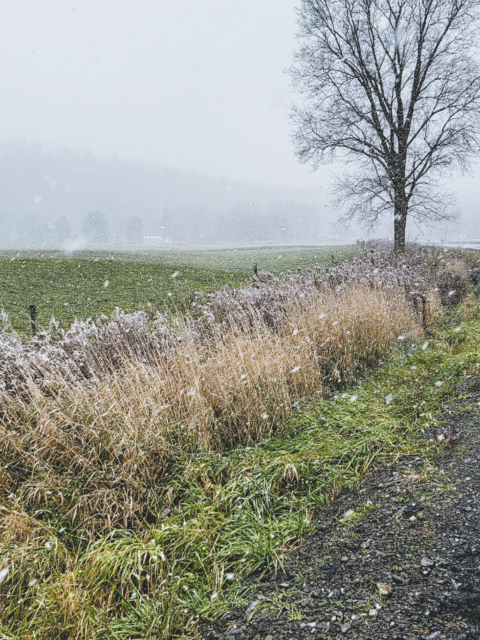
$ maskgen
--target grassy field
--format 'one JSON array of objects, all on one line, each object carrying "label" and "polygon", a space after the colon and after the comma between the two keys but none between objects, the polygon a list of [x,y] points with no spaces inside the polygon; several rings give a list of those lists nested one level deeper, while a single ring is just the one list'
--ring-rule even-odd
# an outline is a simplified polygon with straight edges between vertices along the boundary
[{"label": "grassy field", "polygon": [[68,256],[61,252],[47,251],[0,251],[0,308],[9,314],[14,329],[25,337],[29,332],[28,308],[31,303],[37,305],[39,328],[45,329],[53,315],[66,329],[74,320],[109,315],[117,306],[126,311],[163,309],[172,306],[180,306],[191,291],[213,291],[224,285],[239,286],[251,279],[255,262],[259,269],[277,274],[310,266],[315,263],[331,264],[333,254],[337,260],[350,259],[358,249],[354,247],[270,247],[266,248],[181,251],[150,250],[126,252],[85,251]]}]

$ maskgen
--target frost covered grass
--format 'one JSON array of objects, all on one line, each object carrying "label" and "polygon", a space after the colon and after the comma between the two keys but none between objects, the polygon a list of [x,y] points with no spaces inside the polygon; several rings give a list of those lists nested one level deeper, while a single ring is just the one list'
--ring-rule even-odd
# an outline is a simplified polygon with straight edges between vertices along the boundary
[{"label": "frost covered grass", "polygon": [[254,263],[258,263],[260,269],[278,274],[317,263],[331,263],[331,254],[339,261],[351,258],[358,250],[354,247],[314,248],[271,247],[251,249],[194,251],[190,250],[167,251],[151,249],[143,251],[82,251],[69,256],[61,252],[32,250],[0,251],[0,306],[10,317],[14,329],[24,337],[29,336],[30,328],[28,313],[29,304],[37,304],[39,327],[45,330],[53,315],[66,329],[77,319],[97,318],[104,314],[109,316],[117,306],[127,313],[142,310],[149,313],[184,306],[190,292],[200,290],[211,292],[227,284],[234,287],[246,284],[251,277]]},{"label": "frost covered grass", "polygon": [[[251,286],[241,290],[223,289],[212,296],[196,295],[187,317],[118,314],[97,324],[79,323],[66,333],[54,324],[49,332],[26,345],[7,332],[2,335],[2,409],[0,424],[1,470],[0,637],[85,639],[154,638],[194,633],[200,623],[239,601],[243,579],[253,572],[277,566],[297,541],[314,529],[313,514],[343,487],[356,482],[371,466],[414,450],[417,431],[433,422],[442,403],[452,397],[458,378],[478,365],[479,306],[472,290],[458,312],[450,309],[450,288],[441,307],[443,281],[463,283],[467,294],[471,265],[414,250],[404,261],[381,252],[354,263],[326,270],[319,268],[281,278],[262,275]],[[412,302],[412,294],[421,290],[429,305],[427,337]]]}]

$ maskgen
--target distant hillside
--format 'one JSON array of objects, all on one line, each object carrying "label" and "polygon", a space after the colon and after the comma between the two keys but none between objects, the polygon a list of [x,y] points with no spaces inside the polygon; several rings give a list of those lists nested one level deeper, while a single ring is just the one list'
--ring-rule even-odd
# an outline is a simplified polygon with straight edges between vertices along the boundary
[{"label": "distant hillside", "polygon": [[136,242],[143,234],[160,235],[177,241],[200,242],[244,242],[258,241],[289,242],[318,239],[332,232],[330,219],[326,217],[326,194],[322,188],[298,189],[232,181],[115,157],[103,159],[72,149],[47,149],[39,145],[12,142],[0,144],[0,207],[1,243],[12,242],[35,244],[62,242],[66,239],[87,237],[91,242]]}]

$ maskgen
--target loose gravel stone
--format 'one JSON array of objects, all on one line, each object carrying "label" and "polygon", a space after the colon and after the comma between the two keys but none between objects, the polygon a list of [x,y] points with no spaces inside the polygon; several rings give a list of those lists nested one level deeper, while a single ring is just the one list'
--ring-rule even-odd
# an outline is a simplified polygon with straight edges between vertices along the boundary
[{"label": "loose gravel stone", "polygon": [[392,593],[392,589],[389,584],[381,583],[377,583],[377,587],[380,595],[387,596],[391,594]]},{"label": "loose gravel stone", "polygon": [[[355,491],[345,492],[318,514],[317,531],[291,554],[282,570],[275,574],[251,580],[246,585],[254,588],[245,608],[230,612],[229,620],[203,629],[204,639],[228,640],[233,625],[244,635],[233,635],[232,640],[304,640],[308,637],[323,640],[344,637],[354,640],[480,640],[480,520],[477,516],[478,495],[480,491],[480,403],[480,378],[470,378],[459,387],[460,399],[439,419],[446,444],[445,455],[433,464],[417,455],[406,458],[390,466],[377,469]],[[432,430],[424,439],[437,438],[439,431]],[[251,607],[260,600],[263,607]]]}]

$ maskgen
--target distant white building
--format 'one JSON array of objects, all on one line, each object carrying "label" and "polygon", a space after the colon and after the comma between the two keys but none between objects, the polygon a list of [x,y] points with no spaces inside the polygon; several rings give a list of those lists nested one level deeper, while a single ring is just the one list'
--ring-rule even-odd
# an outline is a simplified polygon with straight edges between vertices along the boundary
[{"label": "distant white building", "polygon": [[144,235],[143,238],[143,242],[147,244],[155,244],[168,243],[172,242],[172,240],[161,235]]}]

